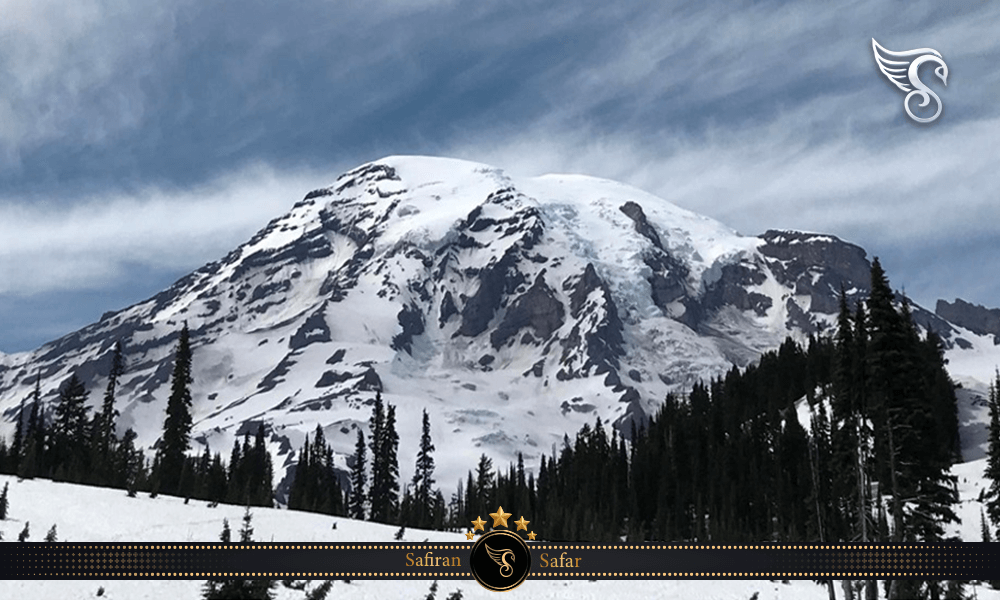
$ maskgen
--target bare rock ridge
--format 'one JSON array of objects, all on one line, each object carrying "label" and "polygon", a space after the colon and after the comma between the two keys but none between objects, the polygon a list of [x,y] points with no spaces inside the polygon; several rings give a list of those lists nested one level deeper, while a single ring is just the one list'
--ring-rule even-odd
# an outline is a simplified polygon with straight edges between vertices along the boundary
[{"label": "bare rock ridge", "polygon": [[937,300],[935,311],[936,315],[954,324],[965,328],[979,335],[992,335],[995,344],[1000,344],[1000,309],[986,307],[969,303],[961,299],[956,298],[954,302],[950,303],[942,299]]}]

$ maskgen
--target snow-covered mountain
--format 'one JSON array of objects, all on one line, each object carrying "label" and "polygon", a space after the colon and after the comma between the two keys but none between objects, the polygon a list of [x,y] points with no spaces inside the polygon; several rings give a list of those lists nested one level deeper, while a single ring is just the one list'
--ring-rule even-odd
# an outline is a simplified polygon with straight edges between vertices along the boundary
[{"label": "snow-covered mountain", "polygon": [[[147,301],[104,315],[100,321],[27,353],[0,356],[0,434],[10,435],[18,408],[39,375],[44,398],[51,405],[60,384],[74,371],[87,385],[95,405],[104,387],[113,343],[122,340],[129,368],[119,391],[120,429],[135,427],[141,445],[150,447],[160,434],[177,334],[185,321],[190,328],[194,357],[194,437],[226,454],[234,438],[265,424],[277,466],[289,464],[291,452],[319,422],[342,461],[353,451],[357,427],[366,427],[375,392],[398,407],[402,477],[409,477],[422,409],[430,412],[440,480],[450,487],[484,451],[502,464],[523,452],[528,463],[598,416],[627,432],[630,420],[649,414],[668,392],[749,362],[790,335],[801,339],[832,327],[841,287],[853,298],[867,296],[869,265],[864,249],[827,235],[774,230],[753,238],[634,188],[611,181],[573,175],[518,179],[487,165],[440,158],[390,157],[349,170],[328,187],[312,192],[223,259],[204,266]],[[972,347],[984,341],[917,306],[916,321],[943,334],[950,344]]]}]

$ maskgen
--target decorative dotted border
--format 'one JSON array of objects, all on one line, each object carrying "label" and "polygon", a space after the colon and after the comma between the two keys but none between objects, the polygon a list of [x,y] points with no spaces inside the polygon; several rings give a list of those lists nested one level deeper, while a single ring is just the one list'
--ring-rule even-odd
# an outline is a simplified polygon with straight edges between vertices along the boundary
[{"label": "decorative dotted border", "polygon": [[[243,544],[208,543],[196,544],[86,544],[68,543],[48,545],[43,549],[33,544],[14,550],[12,563],[21,563],[30,570],[44,570],[46,563],[60,562],[81,563],[66,571],[44,573],[45,576],[67,577],[80,576],[201,578],[206,577],[317,577],[340,578],[406,578],[410,579],[443,578],[467,579],[472,576],[465,571],[308,572],[254,572],[240,573],[205,571],[119,570],[104,564],[86,564],[138,559],[153,562],[176,557],[156,557],[153,552],[167,550],[181,551],[314,550],[375,550],[379,551],[420,550],[468,550],[473,545],[472,541],[455,543],[409,543],[283,544],[277,543]],[[862,578],[937,577],[948,575],[958,566],[973,566],[986,556],[967,547],[959,556],[949,555],[949,545],[898,545],[844,544],[838,545],[724,545],[656,544],[612,545],[588,544],[559,544],[527,542],[530,548],[537,550],[632,551],[653,550],[758,550],[767,551],[824,550],[856,553],[860,556],[800,557],[800,559],[864,562],[883,561],[912,562],[914,570],[873,570],[817,572],[803,570],[766,572],[578,572],[555,568],[551,571],[530,573],[528,578],[673,578]]]}]

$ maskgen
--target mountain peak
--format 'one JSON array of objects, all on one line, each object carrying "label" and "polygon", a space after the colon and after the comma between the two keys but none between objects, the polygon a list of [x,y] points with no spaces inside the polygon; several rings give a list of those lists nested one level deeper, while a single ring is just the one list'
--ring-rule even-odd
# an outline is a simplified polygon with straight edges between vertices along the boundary
[{"label": "mountain peak", "polygon": [[[188,322],[194,354],[194,438],[218,451],[227,449],[248,423],[265,422],[277,465],[288,464],[290,453],[319,422],[342,463],[353,450],[357,428],[367,428],[369,404],[377,391],[398,407],[401,423],[418,423],[422,409],[429,411],[443,479],[459,478],[481,451],[499,460],[537,456],[598,415],[628,433],[630,422],[651,413],[669,391],[686,391],[692,383],[746,364],[790,335],[803,338],[832,326],[841,287],[853,298],[867,295],[869,265],[864,250],[831,236],[772,230],[759,237],[743,237],[721,223],[624,184],[575,174],[519,178],[485,164],[433,157],[392,156],[348,170],[327,187],[314,190],[226,256],[195,271],[151,299],[111,314],[34,352],[6,358],[0,370],[0,405],[9,431],[15,408],[40,373],[44,398],[51,400],[63,379],[76,372],[92,391],[105,385],[107,353],[116,339],[123,342],[129,370],[121,380],[119,428],[134,427],[147,448],[159,437],[177,331]],[[420,431],[400,429],[401,443],[414,445]]]}]

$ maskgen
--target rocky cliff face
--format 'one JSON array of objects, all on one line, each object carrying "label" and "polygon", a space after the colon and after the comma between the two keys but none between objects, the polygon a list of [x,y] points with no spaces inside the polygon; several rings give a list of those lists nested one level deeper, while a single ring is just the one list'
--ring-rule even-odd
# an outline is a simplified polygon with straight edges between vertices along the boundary
[{"label": "rocky cliff face", "polygon": [[992,309],[969,303],[961,299],[957,299],[952,303],[939,299],[936,305],[935,312],[939,317],[979,335],[992,336],[995,344],[1000,345],[1000,309]]},{"label": "rocky cliff face", "polygon": [[[415,448],[422,409],[430,412],[441,479],[461,476],[482,451],[504,462],[522,451],[527,459],[549,451],[565,435],[599,416],[627,432],[631,420],[645,418],[667,394],[751,361],[790,335],[803,339],[831,328],[841,288],[852,301],[867,296],[869,264],[863,249],[831,236],[782,231],[747,238],[712,220],[616,182],[576,176],[515,179],[490,166],[445,159],[392,157],[352,169],[326,188],[312,192],[225,257],[190,274],[156,296],[30,352],[0,359],[0,426],[8,436],[19,403],[40,375],[44,398],[50,407],[59,386],[73,371],[87,383],[95,404],[105,384],[109,351],[116,339],[123,341],[129,368],[119,391],[120,428],[135,427],[142,445],[152,446],[160,432],[176,335],[185,321],[191,330],[194,355],[195,440],[226,453],[234,438],[264,422],[277,465],[288,464],[292,450],[319,422],[342,459],[352,451],[357,427],[365,428],[376,391],[398,407],[402,458]],[[917,307],[914,315],[950,337],[947,322]]]}]

